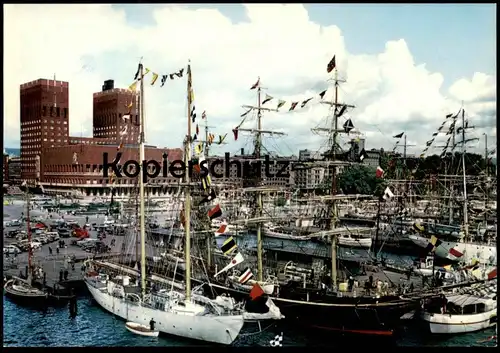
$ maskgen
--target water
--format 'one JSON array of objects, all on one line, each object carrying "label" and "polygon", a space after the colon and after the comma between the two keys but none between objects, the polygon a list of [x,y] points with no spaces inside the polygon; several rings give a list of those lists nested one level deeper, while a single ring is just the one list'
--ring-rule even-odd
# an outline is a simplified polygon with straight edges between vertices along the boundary
[{"label": "water", "polygon": [[[83,297],[78,299],[78,314],[76,318],[71,319],[67,308],[49,308],[45,312],[21,307],[11,302],[4,296],[3,347],[47,347],[70,346],[202,346],[207,344],[182,339],[169,336],[161,336],[157,338],[151,338],[134,335],[125,329],[124,321],[117,319],[112,315],[104,311],[89,297]],[[397,343],[400,346],[493,346],[494,342],[478,344],[478,341],[495,334],[493,329],[470,334],[451,336],[440,336],[425,334],[416,327],[408,327],[402,337]],[[235,343],[236,346],[269,346],[269,342],[277,334],[283,331],[283,346],[324,346],[329,344],[307,337],[301,333],[279,327],[279,323],[274,323],[267,327],[263,324],[264,332],[256,334],[256,326],[245,327],[240,336]]]}]

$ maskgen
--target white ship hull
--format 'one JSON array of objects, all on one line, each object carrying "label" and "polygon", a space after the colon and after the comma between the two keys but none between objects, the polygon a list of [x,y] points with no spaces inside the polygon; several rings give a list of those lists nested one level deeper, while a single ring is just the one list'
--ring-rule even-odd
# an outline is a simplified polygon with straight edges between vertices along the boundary
[{"label": "white ship hull", "polygon": [[305,241],[310,240],[310,237],[306,236],[300,236],[289,234],[278,232],[277,232],[270,230],[264,229],[263,231],[263,235],[267,237],[269,237],[286,240]]},{"label": "white ship hull", "polygon": [[435,334],[453,334],[473,332],[485,329],[493,326],[496,324],[496,320],[491,319],[497,316],[497,309],[482,313],[468,315],[440,314],[423,313],[422,318],[425,321],[429,324],[430,331]]},{"label": "white ship hull", "polygon": [[338,242],[336,243],[340,246],[358,248],[370,248],[372,245],[372,239],[370,238],[361,238],[357,239],[341,237],[338,237]]},{"label": "white ship hull", "polygon": [[236,339],[244,323],[243,315],[222,316],[204,315],[206,316],[184,314],[181,312],[170,312],[151,308],[135,303],[128,302],[121,298],[115,297],[109,294],[106,287],[99,289],[86,281],[86,284],[93,297],[100,306],[111,313],[118,316],[127,321],[130,321],[147,326],[152,318],[156,322],[155,327],[158,331],[168,334],[196,340],[229,345]]},{"label": "white ship hull", "polygon": [[[497,250],[496,245],[486,245],[471,243],[469,243],[442,241],[435,251],[435,255],[440,258],[447,259],[451,261],[461,261],[469,263],[474,259],[478,259],[481,263],[490,264],[496,264],[497,258]],[[409,239],[413,241],[417,245],[425,249],[429,243],[429,239],[418,235],[409,235]],[[448,252],[452,248],[463,254],[461,257],[455,257]]]}]

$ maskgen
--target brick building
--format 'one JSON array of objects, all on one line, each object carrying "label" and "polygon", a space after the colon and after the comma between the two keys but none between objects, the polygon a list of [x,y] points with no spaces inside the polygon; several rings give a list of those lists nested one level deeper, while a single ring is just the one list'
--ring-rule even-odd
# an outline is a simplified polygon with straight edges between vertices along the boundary
[{"label": "brick building", "polygon": [[[114,88],[113,80],[107,80],[104,85],[102,92],[93,93],[93,136],[96,138],[105,138],[116,143],[120,140],[127,144],[134,143],[138,143],[139,139],[140,124],[138,108],[139,98],[137,94],[127,89]],[[124,138],[120,139],[120,132],[125,131]],[[123,116],[130,116],[129,118],[123,119]]]},{"label": "brick building", "polygon": [[69,87],[68,82],[53,80],[40,79],[20,85],[20,92],[21,157],[22,174],[22,180],[27,180],[32,182],[43,179],[43,171],[41,168],[43,148],[51,146],[62,146],[68,143],[69,129],[68,91]]},{"label": "brick building", "polygon": [[[77,190],[86,195],[98,195],[109,194],[109,179],[103,177],[103,153],[108,152],[111,163],[114,159],[120,142],[125,143],[121,164],[130,159],[138,160],[139,115],[137,108],[138,98],[135,93],[125,89],[115,89],[112,80],[105,81],[101,92],[93,94],[93,137],[69,137],[68,83],[54,80],[40,79],[20,86],[21,104],[21,180],[35,181],[47,191],[57,192]],[[179,149],[159,149],[149,145],[145,151],[147,160],[155,160],[161,163],[163,154],[167,152],[169,160],[182,159],[183,150]],[[132,180],[125,178],[116,181],[115,187],[118,194],[128,194],[135,185],[137,179]],[[161,176],[149,182],[148,187],[153,194],[167,191],[162,184],[167,183],[167,179]],[[128,119],[123,119],[123,115],[130,115]],[[178,179],[173,179],[169,182],[178,182]]]}]

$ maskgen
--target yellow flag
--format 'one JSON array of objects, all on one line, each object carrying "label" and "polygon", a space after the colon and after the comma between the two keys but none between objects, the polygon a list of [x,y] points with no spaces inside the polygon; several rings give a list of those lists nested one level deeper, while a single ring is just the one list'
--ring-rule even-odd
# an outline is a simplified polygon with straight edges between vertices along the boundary
[{"label": "yellow flag", "polygon": [[128,89],[135,92],[137,89],[137,81],[134,82],[134,83],[130,85]]},{"label": "yellow flag", "polygon": [[150,69],[146,68],[144,73],[143,76],[143,77],[147,75],[150,71]]},{"label": "yellow flag", "polygon": [[190,92],[190,102],[194,102],[194,91],[191,87]]},{"label": "yellow flag", "polygon": [[198,155],[202,153],[203,152],[203,148],[201,143],[200,143],[196,145],[195,148],[195,153]]},{"label": "yellow flag", "polygon": [[158,74],[153,72],[152,74],[153,76],[152,75],[151,85],[154,85],[159,76]]}]

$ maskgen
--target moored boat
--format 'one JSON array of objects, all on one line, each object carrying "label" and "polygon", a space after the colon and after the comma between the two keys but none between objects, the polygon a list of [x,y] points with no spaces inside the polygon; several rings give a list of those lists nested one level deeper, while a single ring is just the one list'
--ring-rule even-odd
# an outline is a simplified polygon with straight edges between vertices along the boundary
[{"label": "moored boat", "polygon": [[159,331],[157,330],[152,330],[148,327],[144,325],[132,322],[127,322],[125,326],[127,330],[128,330],[133,333],[138,335],[150,337],[158,337],[159,335]]}]

